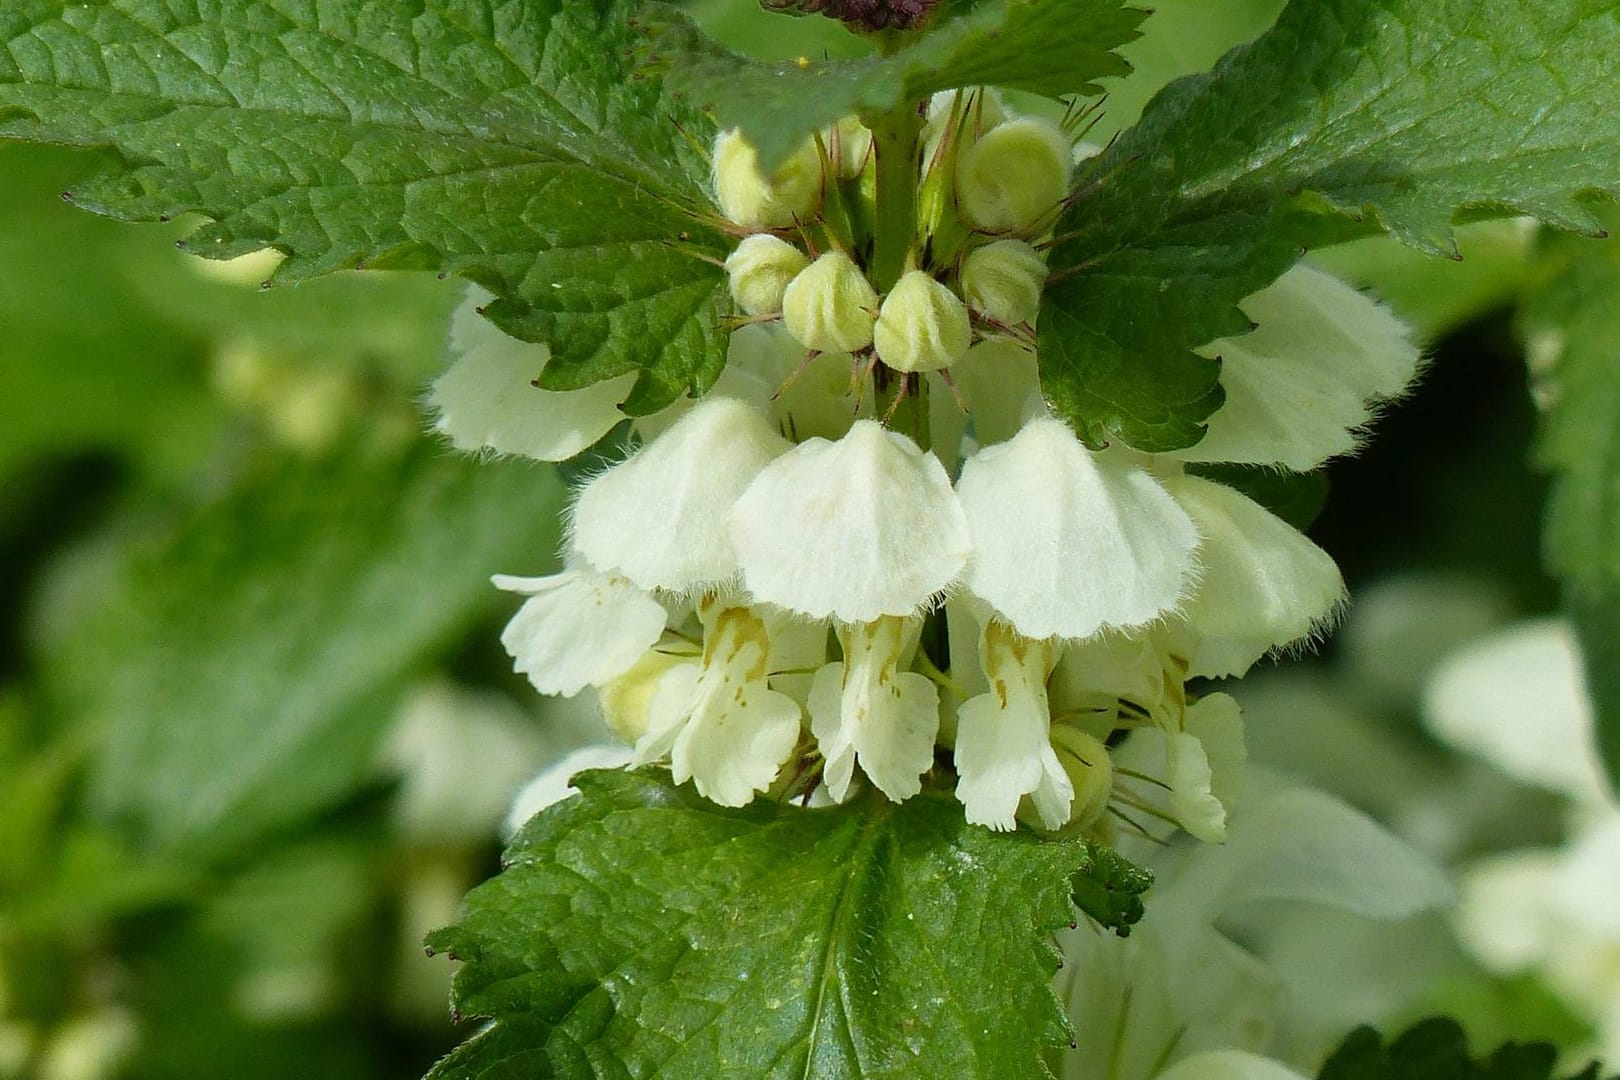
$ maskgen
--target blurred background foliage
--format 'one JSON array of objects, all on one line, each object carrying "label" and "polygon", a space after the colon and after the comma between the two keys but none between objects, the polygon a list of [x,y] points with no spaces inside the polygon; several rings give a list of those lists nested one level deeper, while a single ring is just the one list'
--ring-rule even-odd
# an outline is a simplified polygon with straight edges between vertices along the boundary
[{"label": "blurred background foliage", "polygon": [[[512,605],[487,585],[490,572],[539,573],[554,565],[564,484],[539,464],[456,458],[428,434],[418,397],[442,365],[446,323],[460,287],[427,275],[353,273],[265,292],[266,257],[210,265],[174,250],[185,225],[136,227],[91,218],[57,198],[97,165],[94,153],[0,145],[0,1077],[415,1077],[456,1039],[445,1006],[451,963],[421,954],[422,933],[451,920],[463,891],[496,870],[500,821],[513,792],[540,765],[593,734],[589,705],[545,707],[510,671],[496,638]],[[1430,370],[1410,399],[1390,409],[1362,456],[1330,466],[1331,497],[1312,535],[1338,559],[1359,601],[1342,632],[1313,658],[1273,666],[1244,685],[1255,759],[1338,792],[1455,866],[1481,853],[1559,840],[1562,804],[1438,746],[1420,724],[1424,682],[1453,647],[1557,603],[1538,551],[1546,482],[1531,466],[1536,419],[1514,313],[1519,302],[1591,256],[1596,240],[1544,246],[1533,229],[1512,221],[1465,228],[1460,262],[1426,259],[1379,240],[1319,255],[1324,263],[1389,300],[1432,342]],[[1396,1023],[1437,1008],[1460,1014],[1479,1046],[1511,1036],[1583,1041],[1593,1022],[1533,977],[1487,975],[1436,919],[1400,930],[1253,919],[1239,931],[1277,964],[1295,993],[1283,1046],[1307,1061],[1357,1021]],[[1129,121],[1156,87],[1265,27],[1279,0],[1164,0],[1131,55],[1139,71],[1113,89],[1099,138]],[[777,56],[851,52],[860,44],[825,20],[803,19],[772,40],[773,19],[742,0],[704,0],[694,6],[731,45]]]}]

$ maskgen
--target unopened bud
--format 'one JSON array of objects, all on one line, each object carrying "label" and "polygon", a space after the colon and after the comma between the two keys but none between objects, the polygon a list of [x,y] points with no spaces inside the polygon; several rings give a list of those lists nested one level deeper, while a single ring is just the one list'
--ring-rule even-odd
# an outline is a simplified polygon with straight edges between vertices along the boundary
[{"label": "unopened bud", "polygon": [[826,252],[793,279],[783,295],[783,320],[790,335],[808,349],[823,352],[853,352],[871,344],[878,303],[877,295],[860,270],[847,255],[834,250]]},{"label": "unopened bud", "polygon": [[768,179],[760,173],[757,150],[739,131],[732,129],[721,133],[716,140],[713,153],[713,178],[717,203],[723,215],[735,224],[754,229],[784,228],[812,216],[820,202],[823,180],[820,156],[813,139],[807,140]]},{"label": "unopened bud", "polygon": [[647,653],[623,674],[606,682],[598,688],[598,704],[603,719],[611,732],[624,743],[635,743],[648,729],[651,702],[665,674],[682,662],[696,662],[697,656],[677,656],[655,649]]},{"label": "unopened bud", "polygon": [[861,174],[870,156],[872,145],[872,133],[855,116],[842,118],[828,130],[827,140],[829,152],[836,148],[837,173],[840,179],[849,180]]},{"label": "unopened bud", "polygon": [[1053,724],[1050,735],[1052,746],[1074,789],[1070,824],[1083,829],[1096,823],[1106,810],[1112,790],[1113,770],[1111,759],[1105,745],[1093,735],[1068,724]]},{"label": "unopened bud", "polygon": [[1002,123],[963,150],[957,161],[956,190],[959,213],[970,226],[992,233],[1028,233],[1050,215],[1067,193],[1073,167],[1070,144],[1061,129],[1046,120],[1026,117]]},{"label": "unopened bud", "polygon": [[788,284],[810,264],[807,256],[796,247],[772,234],[761,233],[745,237],[725,262],[731,295],[743,312],[752,316],[771,314],[782,310],[783,296]]},{"label": "unopened bud", "polygon": [[878,356],[889,368],[904,372],[929,371],[948,368],[966,353],[971,342],[971,327],[966,305],[949,289],[919,269],[906,272],[884,300],[874,328],[873,336]]},{"label": "unopened bud", "polygon": [[1033,319],[1038,311],[1042,288],[1047,276],[1047,269],[1040,253],[1028,243],[1015,239],[1002,239],[972,251],[964,260],[961,277],[964,298],[972,310],[996,322],[1006,325],[1017,325]]}]

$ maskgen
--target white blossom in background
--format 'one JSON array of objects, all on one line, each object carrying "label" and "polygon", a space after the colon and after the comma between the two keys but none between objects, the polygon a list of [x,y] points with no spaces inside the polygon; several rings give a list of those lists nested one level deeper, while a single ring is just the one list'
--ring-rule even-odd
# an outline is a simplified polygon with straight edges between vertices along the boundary
[{"label": "white blossom in background", "polygon": [[1455,923],[1460,940],[1487,969],[1502,975],[1534,974],[1595,1028],[1594,1054],[1608,1060],[1620,1059],[1620,904],[1620,809],[1604,778],[1594,743],[1592,715],[1573,629],[1562,620],[1547,619],[1516,625],[1457,650],[1436,672],[1429,683],[1425,714],[1431,730],[1457,748],[1480,756],[1515,779],[1569,797],[1567,839],[1561,847],[1506,852],[1485,857],[1464,870]]},{"label": "white blossom in background", "polygon": [[1147,916],[1123,939],[1086,922],[1059,936],[1065,962],[1056,979],[1075,1033],[1075,1045],[1065,1057],[1063,1080],[1093,1080],[1097,1062],[1112,1062],[1111,1080],[1188,1080],[1231,1076],[1263,1080],[1294,1075],[1282,1064],[1260,1057],[1267,1047],[1281,1004],[1281,986],[1268,967],[1221,932],[1221,920],[1257,903],[1326,906],[1380,920],[1402,919],[1448,902],[1452,891],[1442,871],[1357,811],[1330,796],[1258,774],[1252,796],[1233,817],[1226,845],[1178,845],[1156,852],[1126,847],[1126,853],[1155,872],[1156,886],[1147,896]]},{"label": "white blossom in background", "polygon": [[[1244,758],[1242,715],[1226,694],[1189,695],[1190,678],[1240,676],[1264,655],[1308,643],[1329,628],[1345,597],[1337,567],[1302,534],[1238,491],[1189,472],[1206,461],[1306,470],[1351,448],[1380,403],[1400,394],[1419,366],[1408,331],[1376,303],[1319,271],[1299,266],[1242,303],[1257,331],[1203,349],[1224,362],[1227,398],[1203,443],[1169,456],[1087,447],[1043,400],[1032,325],[1046,276],[1043,245],[1076,171],[1073,141],[1061,126],[1012,112],[992,92],[937,95],[920,142],[919,232],[909,260],[880,291],[853,245],[821,215],[850,192],[822,174],[824,160],[847,182],[871,166],[871,134],[851,119],[829,127],[767,178],[741,134],[725,132],[713,148],[715,205],[741,237],[725,265],[739,316],[724,369],[707,395],[632,421],[630,450],[577,487],[559,573],[495,581],[526,598],[502,637],[515,663],[543,694],[596,690],[604,716],[639,764],[661,763],[715,802],[739,806],[758,796],[905,799],[950,776],[969,820],[992,828],[1082,829],[1102,837],[1166,823],[1218,843],[1239,798]],[[534,389],[547,351],[511,341],[475,316],[472,296],[452,330],[456,361],[430,394],[439,428],[461,447],[563,459],[618,427],[628,380],[562,393]]]}]

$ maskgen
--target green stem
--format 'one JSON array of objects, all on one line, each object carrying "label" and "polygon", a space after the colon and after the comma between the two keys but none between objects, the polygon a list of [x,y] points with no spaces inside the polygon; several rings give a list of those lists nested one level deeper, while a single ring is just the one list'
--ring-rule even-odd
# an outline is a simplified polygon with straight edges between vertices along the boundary
[{"label": "green stem", "polygon": [[915,157],[917,140],[923,122],[914,102],[869,119],[868,125],[872,132],[875,157],[875,209],[873,227],[874,246],[869,271],[870,280],[879,293],[886,293],[905,271],[915,234],[917,170]]}]

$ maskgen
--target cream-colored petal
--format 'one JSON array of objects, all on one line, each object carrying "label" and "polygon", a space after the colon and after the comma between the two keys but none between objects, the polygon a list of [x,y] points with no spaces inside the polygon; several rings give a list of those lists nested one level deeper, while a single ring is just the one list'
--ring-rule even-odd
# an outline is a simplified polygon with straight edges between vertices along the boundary
[{"label": "cream-colored petal", "polygon": [[814,618],[832,618],[851,623],[871,622],[884,615],[910,616],[921,610],[957,578],[970,550],[966,523],[942,466],[908,439],[863,419],[841,440],[810,439],[765,467],[738,500],[729,518],[728,531],[748,588],[756,599]]},{"label": "cream-colored petal", "polygon": [[1198,556],[1203,571],[1197,589],[1182,611],[1197,636],[1190,674],[1214,677],[1242,674],[1266,652],[1318,635],[1333,621],[1342,605],[1346,591],[1334,560],[1301,533],[1234,489],[1194,476],[1182,475],[1165,479],[1165,485],[1196,524],[1203,539]]},{"label": "cream-colored petal", "polygon": [[550,461],[566,460],[593,445],[625,417],[619,407],[636,380],[632,373],[574,391],[545,391],[533,386],[550,356],[547,346],[519,341],[502,333],[474,310],[489,297],[481,291],[470,296],[458,310],[452,324],[452,351],[457,353],[448,370],[435,381],[427,396],[436,430],[448,437],[457,449],[468,451],[490,450]]},{"label": "cream-colored petal", "polygon": [[492,579],[497,588],[529,596],[502,632],[501,642],[514,659],[514,670],[525,674],[540,693],[572,696],[588,685],[598,685],[627,671],[662,636],[667,616],[664,606],[627,580],[583,570],[570,570],[546,577],[527,578],[497,575]]},{"label": "cream-colored petal", "polygon": [[1479,755],[1512,777],[1592,803],[1607,802],[1607,786],[1594,742],[1594,723],[1577,643],[1569,623],[1554,618],[1520,624],[1459,649],[1440,665],[1427,686],[1424,709],[1430,730],[1453,746]]},{"label": "cream-colored petal", "polygon": [[1387,309],[1331,275],[1301,263],[1272,285],[1243,300],[1240,306],[1258,328],[1251,333],[1210,343],[1198,350],[1202,355],[1221,358],[1225,404],[1209,419],[1207,435],[1197,445],[1171,455],[1187,461],[1223,461],[1279,465],[1304,472],[1355,447],[1359,430],[1371,419],[1375,402],[1399,395],[1414,378],[1421,356],[1408,328]]},{"label": "cream-colored petal", "polygon": [[968,700],[959,708],[954,756],[958,776],[957,799],[963,803],[968,821],[1001,831],[1015,829],[1018,808],[1023,796],[1042,793],[1035,806],[1046,828],[1058,828],[1067,822],[1074,795],[1072,785],[1049,740],[1050,719],[1044,685],[1052,667],[1054,650],[1049,642],[1026,640],[999,622],[992,622],[986,629],[981,651],[992,690]]},{"label": "cream-colored petal", "polygon": [[1009,338],[991,338],[973,346],[952,370],[951,375],[967,405],[971,419],[971,436],[978,445],[987,446],[1013,438],[1031,418],[1045,415],[1047,411],[1040,389],[1035,351]]},{"label": "cream-colored petal", "polygon": [[811,729],[827,762],[824,776],[830,795],[839,802],[847,796],[855,764],[891,801],[902,801],[921,791],[921,775],[931,768],[939,721],[939,698],[936,686],[924,676],[903,669],[915,651],[920,621],[885,618],[874,623],[841,628],[840,635],[846,661],[825,666],[817,674],[810,695]]},{"label": "cream-colored petal", "polygon": [[697,403],[664,434],[627,459],[591,480],[581,489],[573,510],[571,544],[598,571],[622,575],[643,588],[680,592],[734,578],[738,567],[725,534],[725,519],[733,504],[761,469],[791,446],[755,407],[735,399],[710,396]]},{"label": "cream-colored petal", "polygon": [[972,534],[973,556],[963,581],[1026,637],[1084,638],[1108,628],[1123,629],[1145,625],[1176,606],[1191,587],[1198,536],[1190,519],[1150,474],[1121,460],[1090,452],[1059,420],[1044,418],[1030,421],[1012,441],[983,449],[964,465],[957,491]]}]

